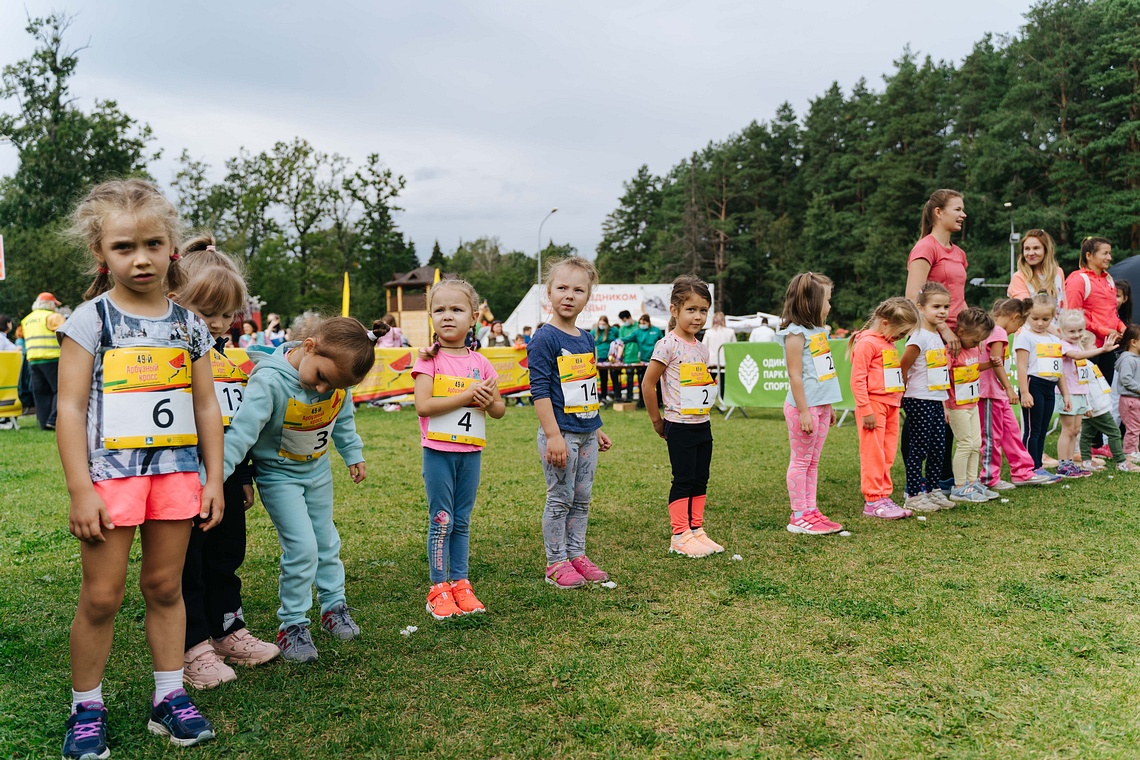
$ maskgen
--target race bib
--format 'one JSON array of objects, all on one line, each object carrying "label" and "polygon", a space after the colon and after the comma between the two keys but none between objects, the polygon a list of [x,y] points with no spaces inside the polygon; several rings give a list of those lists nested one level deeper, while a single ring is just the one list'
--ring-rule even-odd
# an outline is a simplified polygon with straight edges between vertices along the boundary
[{"label": "race bib", "polygon": [[192,390],[191,365],[189,354],[185,349],[166,347],[109,349],[103,356],[103,447],[110,449],[165,448],[196,445],[197,441]]},{"label": "race bib", "polygon": [[705,364],[700,362],[694,363],[683,363],[679,364],[681,398],[680,413],[690,415],[708,415],[716,396],[716,385]]},{"label": "race bib", "polygon": [[291,398],[288,402],[283,422],[280,447],[278,452],[279,456],[296,461],[309,461],[317,459],[324,455],[327,451],[332,429],[346,396],[345,392],[337,389],[329,399],[311,405]]},{"label": "race bib", "polygon": [[213,387],[221,410],[223,426],[228,428],[242,403],[248,377],[244,371],[223,354],[212,348],[210,354],[213,378]]},{"label": "race bib", "polygon": [[[449,412],[427,418],[427,438],[431,440],[480,446],[486,446],[485,432],[486,414],[481,408],[461,407]],[[435,375],[433,383],[433,397],[442,398],[460,394],[478,380],[471,378],[461,378],[453,376]]]},{"label": "race bib", "polygon": [[597,391],[597,379],[596,358],[593,353],[583,354],[563,355],[556,357],[564,403],[563,411],[567,414],[596,411],[600,408]]},{"label": "race bib", "polygon": [[980,370],[979,365],[975,363],[953,368],[954,389],[956,405],[966,405],[978,401],[980,394]]},{"label": "race bib", "polygon": [[1092,377],[1091,367],[1093,366],[1085,359],[1079,359],[1075,360],[1077,371],[1078,385],[1088,386]]},{"label": "race bib", "polygon": [[894,393],[903,392],[905,389],[900,360],[899,353],[896,349],[884,349],[882,354],[883,360],[883,372],[884,392],[889,393]]},{"label": "race bib", "polygon": [[1037,360],[1037,376],[1044,378],[1060,378],[1062,371],[1062,346],[1058,343],[1038,343],[1035,349]]},{"label": "race bib", "polygon": [[813,335],[809,343],[809,351],[820,383],[837,377],[834,361],[831,354],[830,346],[825,333],[818,333]]},{"label": "race bib", "polygon": [[1095,385],[1099,389],[1101,394],[1107,395],[1111,395],[1112,391],[1110,386],[1097,365],[1093,364],[1091,366]]},{"label": "race bib", "polygon": [[949,377],[948,363],[945,349],[930,349],[925,352],[927,367],[927,383],[929,391],[941,391],[948,390],[950,386]]}]

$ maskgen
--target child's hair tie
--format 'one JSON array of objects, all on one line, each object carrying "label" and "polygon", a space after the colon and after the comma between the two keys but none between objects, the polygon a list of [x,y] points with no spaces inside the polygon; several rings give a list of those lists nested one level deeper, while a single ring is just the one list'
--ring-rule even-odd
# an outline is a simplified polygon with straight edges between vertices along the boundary
[{"label": "child's hair tie", "polygon": [[170,255],[170,260],[171,262],[175,262],[179,261],[181,257],[179,252],[175,252]]},{"label": "child's hair tie", "polygon": [[110,274],[109,268],[105,265],[99,265],[97,269],[97,273],[101,275],[106,275]]},{"label": "child's hair tie", "polygon": [[369,340],[374,343],[378,342],[380,336],[373,331],[369,329],[366,334]]},{"label": "child's hair tie", "polygon": [[215,245],[207,245],[205,249],[207,251],[211,252],[215,252],[218,250],[217,249]]}]

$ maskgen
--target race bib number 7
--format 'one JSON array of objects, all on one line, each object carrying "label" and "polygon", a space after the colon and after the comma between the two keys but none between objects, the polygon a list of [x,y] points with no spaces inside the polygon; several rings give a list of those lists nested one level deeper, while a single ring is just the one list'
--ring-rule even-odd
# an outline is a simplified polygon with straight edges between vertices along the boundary
[{"label": "race bib number 7", "polygon": [[600,407],[597,390],[597,374],[595,353],[583,354],[563,355],[556,357],[564,403],[564,412],[568,414],[597,411]]},{"label": "race bib number 7", "polygon": [[279,456],[296,461],[309,461],[317,459],[324,455],[327,451],[332,430],[346,396],[344,391],[337,389],[329,399],[311,405],[292,398],[288,401],[282,427]]},{"label": "race bib number 7", "polygon": [[933,391],[949,390],[950,385],[949,378],[948,363],[945,349],[929,349],[925,353],[927,368],[927,382],[928,390]]},{"label": "race bib number 7", "polygon": [[171,347],[110,349],[103,357],[103,446],[110,449],[164,448],[196,445],[197,439],[194,415],[190,358],[187,350]]},{"label": "race bib number 7", "polygon": [[681,398],[680,413],[690,415],[708,415],[716,396],[716,386],[705,364],[701,363],[680,363],[679,368]]},{"label": "race bib number 7", "polygon": [[[486,414],[481,408],[461,407],[449,412],[427,418],[427,438],[431,440],[472,445],[481,447],[486,445],[485,429],[486,423]],[[433,397],[448,397],[460,394],[479,380],[443,375],[435,375],[433,385]]]},{"label": "race bib number 7", "polygon": [[883,361],[883,370],[884,392],[889,393],[902,393],[905,389],[899,354],[896,349],[884,349],[882,353]]}]

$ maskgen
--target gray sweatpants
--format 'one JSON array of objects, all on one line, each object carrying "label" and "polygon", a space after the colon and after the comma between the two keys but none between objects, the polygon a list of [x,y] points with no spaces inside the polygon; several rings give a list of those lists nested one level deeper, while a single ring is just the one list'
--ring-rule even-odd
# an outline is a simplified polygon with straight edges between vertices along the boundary
[{"label": "gray sweatpants", "polygon": [[589,505],[597,465],[598,449],[596,432],[580,433],[563,431],[568,451],[566,468],[557,468],[546,461],[547,438],[540,426],[537,438],[538,450],[548,488],[542,523],[547,562],[551,564],[584,555]]}]

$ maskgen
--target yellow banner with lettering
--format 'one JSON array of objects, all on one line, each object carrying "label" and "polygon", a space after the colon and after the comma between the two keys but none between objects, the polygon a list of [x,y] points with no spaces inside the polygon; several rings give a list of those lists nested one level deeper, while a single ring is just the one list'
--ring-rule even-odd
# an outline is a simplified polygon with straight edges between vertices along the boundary
[{"label": "yellow banner with lettering", "polygon": [[[353,400],[358,403],[379,400],[391,402],[412,402],[414,394],[414,383],[411,372],[415,364],[418,348],[375,348],[376,360],[373,368],[365,378],[353,391]],[[525,349],[503,348],[490,348],[479,351],[491,363],[499,377],[498,384],[500,394],[505,395],[529,391],[529,371]]]}]

